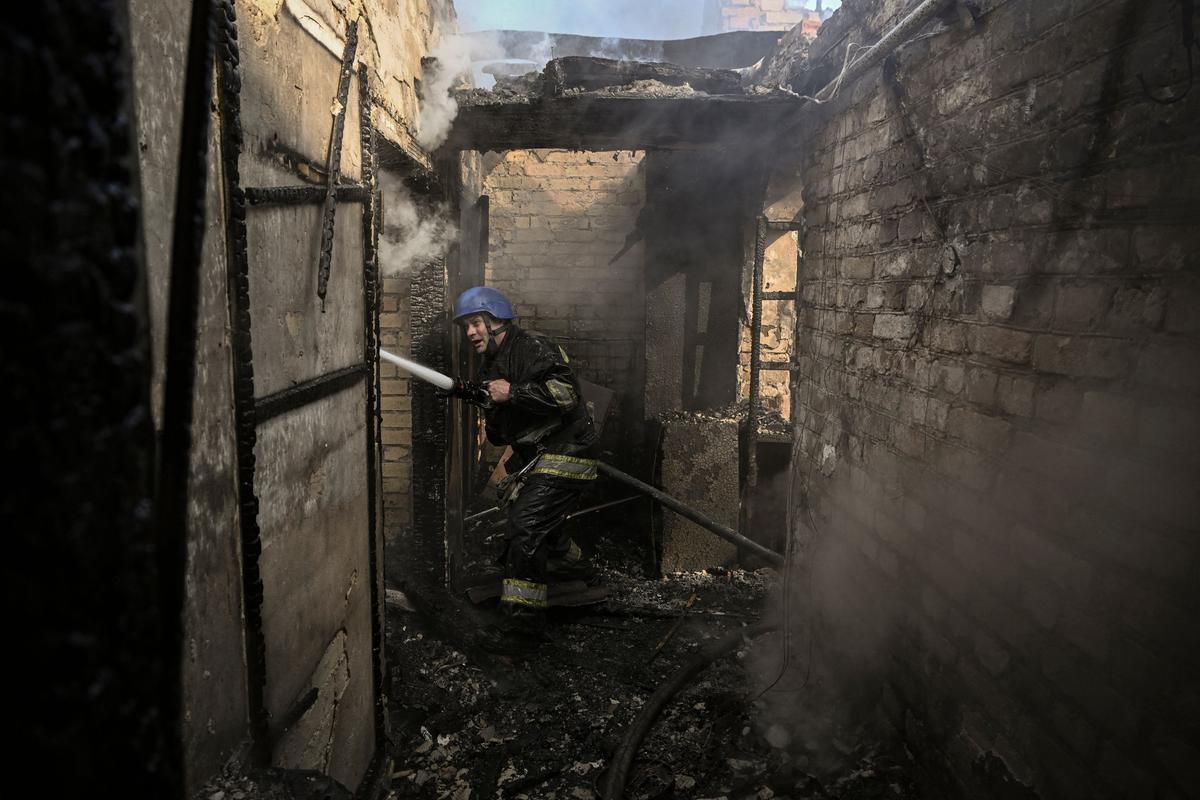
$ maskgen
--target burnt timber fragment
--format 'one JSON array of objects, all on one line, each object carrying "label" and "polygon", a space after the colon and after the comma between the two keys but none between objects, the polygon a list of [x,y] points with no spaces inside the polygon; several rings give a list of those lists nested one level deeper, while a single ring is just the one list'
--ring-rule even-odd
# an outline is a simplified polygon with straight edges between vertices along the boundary
[{"label": "burnt timber fragment", "polygon": [[600,58],[571,56],[549,61],[543,73],[545,95],[557,97],[574,90],[595,91],[610,87],[631,85],[639,81],[655,81],[667,86],[690,86],[694,91],[710,94],[741,94],[740,76],[732,70],[683,67],[668,63],[628,61]]}]

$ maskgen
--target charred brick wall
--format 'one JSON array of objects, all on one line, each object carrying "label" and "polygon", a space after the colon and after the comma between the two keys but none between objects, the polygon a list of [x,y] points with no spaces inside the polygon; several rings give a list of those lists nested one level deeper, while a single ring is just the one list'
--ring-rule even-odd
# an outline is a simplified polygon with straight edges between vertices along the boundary
[{"label": "charred brick wall", "polygon": [[[981,2],[975,31],[947,19],[815,112],[803,138],[812,150],[805,174],[806,236],[798,340],[802,366],[794,415],[800,478],[821,540],[848,543],[855,554],[855,593],[888,612],[886,708],[897,727],[945,752],[964,784],[995,754],[1017,778],[1049,797],[1196,796],[1200,647],[1195,621],[1200,509],[1200,314],[1197,139],[1200,91],[1173,105],[1155,103],[1148,92],[1180,94],[1187,76],[1176,3]],[[905,3],[876,0],[828,20],[813,50],[841,63],[840,41],[871,42],[895,22]]]},{"label": "charred brick wall", "polygon": [[487,281],[513,299],[520,324],[551,336],[563,345],[583,378],[616,391],[620,427],[640,423],[643,371],[641,354],[645,333],[645,301],[641,236],[637,229],[638,214],[644,204],[645,188],[641,169],[642,153],[625,151],[596,153],[552,150],[508,151],[487,173],[483,190],[490,202],[490,238],[486,272]]}]

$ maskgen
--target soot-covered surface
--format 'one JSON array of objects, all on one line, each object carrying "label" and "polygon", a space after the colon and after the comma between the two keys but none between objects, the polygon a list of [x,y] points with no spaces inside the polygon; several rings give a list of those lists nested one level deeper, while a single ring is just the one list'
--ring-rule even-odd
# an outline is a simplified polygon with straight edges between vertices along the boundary
[{"label": "soot-covered surface", "polygon": [[[468,655],[438,639],[420,615],[390,603],[388,619],[389,663],[393,669],[392,708],[394,758],[391,797],[464,800],[468,798],[597,798],[610,757],[628,726],[658,685],[707,642],[755,622],[763,612],[766,596],[776,578],[774,572],[718,571],[678,574],[656,581],[634,576],[617,564],[602,565],[599,577],[613,592],[605,605],[554,612],[551,640],[525,661],[494,658],[476,652]],[[755,722],[765,701],[752,698],[761,681],[750,679],[748,647],[708,668],[668,705],[640,750],[626,798],[915,798],[905,759],[869,751],[848,754],[853,767],[821,782],[806,774],[792,754],[771,747],[772,731]]]}]

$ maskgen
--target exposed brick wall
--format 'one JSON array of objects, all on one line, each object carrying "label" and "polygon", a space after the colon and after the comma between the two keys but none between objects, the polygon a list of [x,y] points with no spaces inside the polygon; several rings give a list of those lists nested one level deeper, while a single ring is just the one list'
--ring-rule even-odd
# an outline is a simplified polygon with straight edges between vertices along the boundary
[{"label": "exposed brick wall", "polygon": [[[760,335],[760,363],[769,364],[791,363],[792,358],[796,317],[794,300],[764,299],[762,304],[763,316]],[[763,293],[778,292],[794,293],[796,287],[798,239],[795,232],[768,232],[763,269]],[[760,374],[760,405],[765,412],[777,414],[785,421],[791,417],[790,372],[778,369],[761,369]],[[740,328],[738,378],[738,398],[748,399],[752,339],[749,321],[744,321]],[[751,307],[752,293],[746,296],[747,307]]]},{"label": "exposed brick wall", "polygon": [[[395,366],[381,361],[381,432],[383,453],[382,482],[385,526],[389,539],[401,528],[412,523],[411,471],[412,467],[412,426],[411,379]],[[381,348],[406,357],[411,354],[411,336],[408,323],[410,316],[410,282],[407,274],[397,277],[384,279],[380,319]],[[386,227],[383,236],[389,235]]]},{"label": "exposed brick wall", "polygon": [[645,336],[645,304],[642,246],[639,242],[614,263],[608,264],[635,229],[645,197],[641,152],[577,152],[555,150],[507,151],[486,175],[483,192],[490,198],[489,248],[486,281],[508,295],[516,307],[520,325],[548,335],[564,346],[582,378],[616,391],[621,426],[639,424],[642,389],[642,349]]},{"label": "exposed brick wall", "polygon": [[707,28],[713,28],[717,31],[760,30],[789,30],[799,24],[804,26],[804,31],[815,35],[820,26],[820,17],[815,11],[803,8],[796,8],[785,0],[710,0],[706,13]]},{"label": "exposed brick wall", "polygon": [[[1195,625],[1200,475],[1200,226],[1194,186],[1200,182],[1200,92],[1171,107],[1150,102],[1136,76],[1160,83],[1179,50],[1178,8],[1168,2],[1010,2],[985,2],[980,30],[949,29],[903,49],[897,59],[898,102],[878,68],[813,115],[803,139],[812,149],[805,178],[806,234],[799,341],[802,368],[794,413],[801,476],[823,537],[852,544],[857,554],[855,592],[890,612],[888,712],[897,726],[942,748],[967,784],[986,753],[997,753],[1016,776],[1050,797],[1199,796],[1195,721],[1200,703],[1200,627]],[[896,19],[905,3],[875,0],[855,22],[844,11],[825,24],[816,53],[849,31],[848,41],[872,41]]]}]

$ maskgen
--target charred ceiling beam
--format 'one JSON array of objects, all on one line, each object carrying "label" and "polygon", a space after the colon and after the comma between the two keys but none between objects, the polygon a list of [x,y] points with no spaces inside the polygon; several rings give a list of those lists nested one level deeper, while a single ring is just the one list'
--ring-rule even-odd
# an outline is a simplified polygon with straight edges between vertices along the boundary
[{"label": "charred ceiling beam", "polygon": [[527,59],[540,65],[547,57],[556,58],[571,56],[612,56],[641,61],[665,61],[685,67],[718,68],[732,69],[749,66],[770,53],[783,34],[779,31],[740,31],[676,40],[656,40],[594,37],[569,34],[502,30],[469,34],[482,41],[497,42],[509,59]]},{"label": "charred ceiling beam", "polygon": [[[442,190],[442,182],[432,157],[413,142],[403,142],[383,129],[376,128],[376,139],[378,152],[377,161],[380,168],[401,179],[410,190],[423,195],[440,194]],[[391,122],[391,118],[385,116],[381,119]],[[382,117],[375,115],[377,121]]]},{"label": "charred ceiling beam", "polygon": [[420,145],[403,119],[403,115],[393,106],[379,89],[377,79],[360,71],[360,87],[365,86],[371,110],[371,118],[369,123],[376,146],[376,167],[384,169],[401,178],[410,189],[419,193],[439,193],[439,179],[433,156]]},{"label": "charred ceiling beam", "polygon": [[557,97],[462,105],[446,146],[452,149],[501,150],[539,148],[561,148],[582,150],[743,148],[768,143],[784,125],[788,125],[799,105],[794,98],[774,96],[767,97],[694,95],[686,97],[624,96],[595,92]]}]

